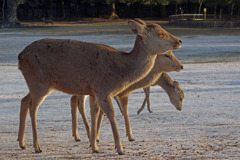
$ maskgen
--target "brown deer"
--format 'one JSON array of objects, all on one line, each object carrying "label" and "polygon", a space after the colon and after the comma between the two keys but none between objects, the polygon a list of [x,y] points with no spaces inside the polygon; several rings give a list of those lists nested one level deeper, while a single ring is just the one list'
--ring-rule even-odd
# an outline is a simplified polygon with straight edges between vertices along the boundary
[{"label": "brown deer", "polygon": [[[119,100],[120,105],[119,109],[122,109],[125,121],[125,126],[129,141],[134,141],[134,137],[133,137],[130,125],[128,113],[128,97],[130,93],[137,89],[146,87],[152,85],[156,83],[161,79],[163,73],[163,81],[162,86],[166,89],[168,88],[164,87],[173,83],[170,78],[170,76],[168,80],[166,77],[165,73],[161,72],[164,71],[170,72],[173,71],[179,71],[183,69],[183,65],[181,63],[175,56],[172,52],[172,51],[167,52],[167,53],[160,55],[157,56],[154,66],[148,75],[142,79],[128,87],[124,91],[117,95],[118,96],[117,101],[118,102]],[[80,140],[78,135],[77,124],[77,106],[79,109],[79,111],[82,116],[88,135],[89,138],[90,136],[90,127],[89,127],[85,113],[85,96],[72,96],[71,100],[72,120],[72,127],[73,135],[76,141]],[[99,115],[98,121],[97,142],[99,139],[99,132],[101,123],[104,113],[101,111]],[[175,106],[178,110],[182,110],[180,105],[176,106],[175,104]],[[168,93],[172,92],[171,91],[169,87],[169,91],[165,91]]]},{"label": "brown deer", "polygon": [[[184,97],[184,93],[180,87],[178,82],[174,81],[172,81],[170,77],[164,72],[160,77],[156,83],[151,86],[153,86],[158,85],[162,87],[168,95],[171,103],[179,110],[181,110],[182,106],[182,102]],[[137,114],[141,113],[141,112],[144,108],[147,102],[147,107],[149,112],[152,113],[152,111],[150,107],[150,98],[149,100],[150,94],[150,87],[147,87],[143,89],[145,94],[145,98],[143,103],[141,107],[138,111]]]},{"label": "brown deer", "polygon": [[91,129],[91,146],[93,153],[99,153],[96,141],[97,129],[97,116],[99,112],[99,106],[109,119],[112,129],[115,144],[118,154],[124,154],[116,124],[115,112],[112,103],[112,98],[120,93],[127,87],[145,77],[150,71],[154,65],[157,55],[163,54],[167,51],[180,48],[182,44],[181,40],[166,31],[157,24],[150,24],[148,25],[137,19],[128,21],[129,26],[133,32],[137,35],[133,50],[130,52],[121,51],[106,45],[95,43],[90,43],[67,39],[44,39],[36,41],[26,47],[18,56],[19,67],[25,79],[29,89],[29,93],[23,98],[21,102],[20,121],[18,138],[20,147],[25,148],[24,136],[27,112],[30,110],[30,114],[33,132],[33,144],[36,153],[42,152],[39,142],[37,130],[37,111],[40,105],[43,101],[54,89],[73,95],[90,95]]},{"label": "brown deer", "polygon": [[50,23],[53,25],[54,21],[52,20],[54,19],[43,17],[41,19],[47,26],[49,22]]}]

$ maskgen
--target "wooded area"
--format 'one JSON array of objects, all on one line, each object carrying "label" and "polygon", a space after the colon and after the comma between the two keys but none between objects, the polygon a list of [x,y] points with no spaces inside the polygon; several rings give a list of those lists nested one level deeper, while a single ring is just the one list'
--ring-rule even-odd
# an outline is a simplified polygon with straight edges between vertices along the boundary
[{"label": "wooded area", "polygon": [[132,18],[137,17],[142,18],[144,17],[161,19],[163,18],[167,19],[170,15],[177,14],[180,6],[183,14],[196,14],[203,13],[203,8],[207,8],[207,14],[214,14],[215,19],[219,15],[224,15],[225,18],[230,19],[239,19],[240,15],[240,0],[0,0],[1,18],[3,21],[12,23],[16,24],[21,23],[17,20],[41,20],[42,17],[49,18],[56,20],[77,20],[84,17],[92,17],[109,18],[113,19],[118,18]]}]

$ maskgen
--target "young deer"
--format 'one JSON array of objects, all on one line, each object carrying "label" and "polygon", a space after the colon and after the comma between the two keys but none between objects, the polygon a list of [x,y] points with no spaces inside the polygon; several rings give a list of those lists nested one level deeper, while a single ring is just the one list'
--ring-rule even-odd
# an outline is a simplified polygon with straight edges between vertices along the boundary
[{"label": "young deer", "polygon": [[[155,84],[160,78],[162,74],[163,71],[169,72],[174,71],[179,71],[184,68],[183,67],[181,63],[175,56],[172,52],[173,51],[169,51],[164,54],[160,55],[157,56],[154,66],[148,75],[142,79],[137,82],[133,84],[116,96],[118,96],[117,103],[119,100],[120,104],[120,107],[118,108],[122,109],[125,121],[125,126],[129,141],[134,141],[134,137],[133,137],[130,125],[128,113],[128,97],[130,93],[137,89],[146,87]],[[90,128],[87,121],[85,113],[85,105],[84,107],[85,101],[85,96],[72,96],[71,100],[72,118],[72,127],[73,135],[76,141],[80,140],[78,135],[77,124],[77,106],[79,109],[79,111],[82,116],[88,135],[89,138],[90,136]],[[100,112],[98,120],[98,124],[97,141],[99,138],[99,131],[101,123],[103,116],[103,112]],[[165,79],[167,78],[163,79],[163,83],[161,84],[165,89],[167,88],[163,86],[166,86],[172,83],[171,79]],[[181,106],[177,106],[175,105],[178,110],[181,110]],[[169,92],[170,94],[170,91],[166,91]]]},{"label": "young deer", "polygon": [[[181,110],[182,106],[182,102],[184,97],[184,93],[180,87],[178,82],[174,81],[172,81],[170,77],[164,71],[156,83],[151,86],[157,85],[161,86],[165,91],[168,95],[171,103],[179,110]],[[150,106],[150,98],[149,100],[150,92],[150,87],[147,87],[143,89],[145,93],[145,98],[143,103],[141,107],[138,111],[137,114],[139,114],[144,108],[147,101],[147,107],[149,112],[152,113]]]},{"label": "young deer", "polygon": [[25,79],[29,89],[29,93],[22,99],[21,104],[20,118],[18,140],[21,148],[25,149],[24,136],[26,120],[28,110],[30,110],[30,114],[33,132],[33,144],[36,153],[42,152],[38,139],[36,118],[39,106],[43,101],[54,89],[73,95],[90,95],[91,129],[91,148],[94,153],[99,153],[96,141],[97,129],[97,116],[99,112],[99,106],[109,119],[112,129],[115,144],[118,154],[124,154],[116,124],[115,112],[112,103],[112,98],[122,92],[125,88],[146,76],[154,65],[155,60],[158,55],[170,50],[180,48],[182,43],[180,39],[167,32],[163,28],[156,24],[147,25],[137,22],[142,20],[128,20],[129,27],[137,36],[133,50],[129,53],[102,44],[94,43],[90,43],[67,39],[44,39],[36,41],[26,47],[18,56],[19,67]]}]

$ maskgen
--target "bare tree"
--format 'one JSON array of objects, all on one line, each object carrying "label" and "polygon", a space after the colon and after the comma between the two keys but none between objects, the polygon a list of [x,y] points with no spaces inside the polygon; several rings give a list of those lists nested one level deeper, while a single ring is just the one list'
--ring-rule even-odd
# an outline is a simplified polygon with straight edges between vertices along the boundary
[{"label": "bare tree", "polygon": [[5,0],[3,0],[2,9],[2,20],[4,20],[5,14],[5,9],[4,11],[5,4]]},{"label": "bare tree", "polygon": [[[18,5],[23,3],[26,1],[24,0],[8,0],[7,3],[7,12],[6,19],[4,15],[3,16],[3,22],[1,23],[1,27],[20,27],[21,25],[21,24],[17,17],[17,11]],[[4,2],[5,4],[5,0],[4,0]]]}]

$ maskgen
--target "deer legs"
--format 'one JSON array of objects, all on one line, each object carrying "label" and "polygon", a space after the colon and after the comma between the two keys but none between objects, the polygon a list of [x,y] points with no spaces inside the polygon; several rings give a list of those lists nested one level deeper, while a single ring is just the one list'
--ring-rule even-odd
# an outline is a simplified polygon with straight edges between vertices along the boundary
[{"label": "deer legs", "polygon": [[78,97],[76,96],[72,96],[71,99],[71,106],[72,122],[72,134],[75,140],[76,141],[80,141],[80,139],[78,133],[77,124],[78,126],[77,115],[78,99]]},{"label": "deer legs", "polygon": [[150,107],[150,102],[149,98],[150,94],[150,87],[145,87],[147,88],[143,88],[143,89],[145,93],[145,98],[143,103],[141,107],[138,111],[137,114],[139,114],[144,108],[146,104],[147,101],[147,106],[149,113],[152,113],[152,111]]},{"label": "deer legs", "polygon": [[37,124],[36,120],[37,116],[37,111],[39,106],[45,98],[44,96],[39,96],[33,97],[29,94],[23,98],[21,102],[20,120],[19,127],[18,139],[20,148],[24,149],[26,148],[24,140],[25,129],[26,123],[27,114],[29,109],[30,109],[30,114],[32,126],[33,134],[33,145],[35,149],[35,152],[38,153],[42,152],[39,142],[38,138],[37,129]]},{"label": "deer legs", "polygon": [[24,140],[25,129],[27,116],[29,109],[29,108],[31,104],[31,98],[30,94],[27,94],[21,101],[20,119],[19,126],[18,139],[20,148],[25,149],[26,149],[26,146]]},{"label": "deer legs", "polygon": [[72,96],[71,99],[71,106],[72,122],[72,130],[73,136],[75,140],[76,141],[80,141],[80,140],[77,127],[78,124],[77,119],[77,107],[82,117],[87,133],[89,139],[90,141],[91,133],[91,132],[88,122],[85,112],[85,96]]},{"label": "deer legs", "polygon": [[128,137],[128,140],[131,141],[135,141],[134,136],[133,136],[130,123],[128,111],[128,98],[130,97],[126,96],[124,97],[118,97],[118,98],[120,102],[124,117],[125,123],[126,133]]},{"label": "deer legs", "polygon": [[[115,145],[116,148],[119,155],[120,155],[124,154],[122,146],[119,135],[117,128],[116,121],[115,112],[112,103],[111,97],[105,97],[101,98],[96,96],[95,99],[97,103],[98,103],[101,108],[101,110],[105,113],[109,120],[111,125],[114,139]],[[91,141],[92,143],[90,144],[95,145],[96,143],[96,134],[97,126],[95,117],[96,118],[97,118],[96,115],[93,114],[97,112],[92,111],[95,108],[97,111],[97,107],[93,107],[91,104],[93,104],[91,101],[93,100],[90,100],[91,115],[92,121],[92,125],[91,129],[92,129]],[[93,152],[95,147],[92,146]],[[91,95],[90,98],[91,99],[92,99]]]}]

